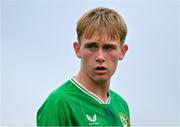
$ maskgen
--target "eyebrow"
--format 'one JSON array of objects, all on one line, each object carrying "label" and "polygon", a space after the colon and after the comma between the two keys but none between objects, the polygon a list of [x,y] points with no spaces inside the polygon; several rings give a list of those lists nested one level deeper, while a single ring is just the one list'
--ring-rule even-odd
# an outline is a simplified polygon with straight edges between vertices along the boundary
[{"label": "eyebrow", "polygon": [[97,42],[86,42],[86,44],[97,44]]},{"label": "eyebrow", "polygon": [[112,44],[104,44],[104,46],[107,46],[118,47],[118,45]]},{"label": "eyebrow", "polygon": [[97,42],[87,42],[84,46],[86,47],[90,45],[98,45]]},{"label": "eyebrow", "polygon": [[[92,45],[90,44],[94,45],[98,45],[98,43],[96,42],[86,42],[85,46],[88,45]],[[110,46],[117,47],[119,45],[106,43],[102,45],[106,46]]]}]

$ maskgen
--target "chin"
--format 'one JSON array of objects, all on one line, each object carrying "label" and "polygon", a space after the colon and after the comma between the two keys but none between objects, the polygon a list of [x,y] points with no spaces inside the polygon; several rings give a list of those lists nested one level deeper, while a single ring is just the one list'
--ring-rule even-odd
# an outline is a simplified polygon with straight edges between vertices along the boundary
[{"label": "chin", "polygon": [[104,83],[105,83],[111,78],[103,77],[95,77],[97,78],[93,78],[95,82],[99,84]]}]

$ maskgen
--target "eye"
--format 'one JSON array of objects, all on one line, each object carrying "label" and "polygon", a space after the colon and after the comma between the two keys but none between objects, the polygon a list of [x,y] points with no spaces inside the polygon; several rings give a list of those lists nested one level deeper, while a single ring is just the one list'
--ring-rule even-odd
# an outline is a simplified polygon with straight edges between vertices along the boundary
[{"label": "eye", "polygon": [[86,45],[86,48],[90,50],[94,51],[98,49],[98,46],[95,44],[90,44]]},{"label": "eye", "polygon": [[111,45],[106,45],[102,48],[106,51],[109,52],[113,50],[114,48],[115,50],[115,47]]}]

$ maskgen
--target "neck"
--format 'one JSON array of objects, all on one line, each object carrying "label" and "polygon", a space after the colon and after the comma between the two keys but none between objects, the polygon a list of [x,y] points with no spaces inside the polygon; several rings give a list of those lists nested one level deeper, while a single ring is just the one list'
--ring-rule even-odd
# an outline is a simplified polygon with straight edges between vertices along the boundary
[{"label": "neck", "polygon": [[80,71],[76,77],[75,77],[77,81],[81,83],[85,88],[93,93],[97,96],[104,102],[106,102],[107,98],[108,98],[108,94],[109,90],[110,80],[106,81],[99,82],[95,81],[89,77],[85,75]]}]

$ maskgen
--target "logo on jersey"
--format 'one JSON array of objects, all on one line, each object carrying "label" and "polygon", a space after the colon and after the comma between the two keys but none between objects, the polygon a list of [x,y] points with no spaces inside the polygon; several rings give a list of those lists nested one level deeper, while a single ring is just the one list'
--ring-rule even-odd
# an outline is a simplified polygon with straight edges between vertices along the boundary
[{"label": "logo on jersey", "polygon": [[123,127],[130,127],[130,122],[127,116],[128,115],[123,114],[125,113],[120,112],[119,115],[120,119],[122,123]]},{"label": "logo on jersey", "polygon": [[87,119],[91,122],[96,122],[97,118],[95,113],[93,117],[92,117],[86,114]]},{"label": "logo on jersey", "polygon": [[96,114],[92,115],[90,115],[86,114],[86,117],[89,122],[89,125],[98,125],[100,123],[96,122],[97,121],[97,117]]}]

